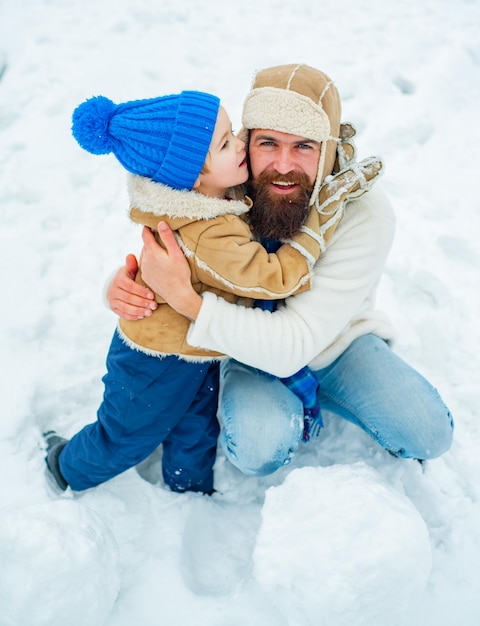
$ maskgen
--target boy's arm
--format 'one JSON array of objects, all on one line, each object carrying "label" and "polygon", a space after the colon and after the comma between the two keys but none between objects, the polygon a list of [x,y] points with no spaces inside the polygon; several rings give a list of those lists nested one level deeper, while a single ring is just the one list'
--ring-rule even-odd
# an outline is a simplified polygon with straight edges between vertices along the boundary
[{"label": "boy's arm", "polygon": [[246,224],[236,216],[227,216],[223,219],[212,221],[211,226],[203,229],[201,236],[195,236],[195,226],[191,231],[189,227],[183,228],[182,237],[185,255],[194,257],[197,277],[203,283],[211,287],[218,288],[239,296],[266,299],[280,299],[309,289],[312,269],[319,257],[326,249],[327,244],[342,216],[347,203],[368,191],[381,172],[382,166],[380,159],[370,158],[358,163],[351,163],[346,169],[331,177],[322,185],[316,202],[310,209],[305,223],[297,234],[281,246],[275,254],[269,253],[257,242],[251,240],[250,231]]},{"label": "boy's arm", "polygon": [[230,293],[241,297],[267,299],[281,299],[308,288],[312,266],[320,251],[318,242],[308,237],[308,248],[300,245],[296,248],[288,244],[282,245],[276,253],[270,253],[258,242],[253,240],[249,226],[237,216],[226,215],[204,224],[200,235],[195,225],[181,229],[181,238],[177,238],[183,251],[193,266],[194,282],[200,282],[208,287]]}]

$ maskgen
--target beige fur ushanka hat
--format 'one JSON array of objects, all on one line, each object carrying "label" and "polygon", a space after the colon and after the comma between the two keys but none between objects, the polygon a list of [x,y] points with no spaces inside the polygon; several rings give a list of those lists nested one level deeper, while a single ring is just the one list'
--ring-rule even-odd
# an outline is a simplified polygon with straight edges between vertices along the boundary
[{"label": "beige fur ushanka hat", "polygon": [[322,143],[322,148],[317,176],[311,199],[311,205],[317,196],[321,184],[326,176],[332,173],[339,139],[341,112],[341,103],[339,94],[332,80],[323,72],[304,64],[290,64],[277,66],[261,70],[255,76],[251,90],[244,103],[242,119],[243,128],[247,130],[260,129],[268,129],[305,137]]}]

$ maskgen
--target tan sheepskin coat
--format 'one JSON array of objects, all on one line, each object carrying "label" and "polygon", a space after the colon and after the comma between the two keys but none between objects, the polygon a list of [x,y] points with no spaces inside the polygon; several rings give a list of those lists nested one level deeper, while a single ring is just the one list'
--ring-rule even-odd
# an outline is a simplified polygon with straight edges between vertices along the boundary
[{"label": "tan sheepskin coat", "polygon": [[[190,264],[193,288],[200,294],[207,290],[221,296],[229,302],[237,302],[239,298],[281,299],[309,288],[311,269],[321,253],[319,232],[321,218],[313,207],[302,230],[280,248],[276,254],[269,254],[252,236],[251,231],[244,218],[252,202],[244,196],[241,200],[211,198],[192,191],[179,191],[139,176],[129,175],[130,216],[133,221],[146,225],[156,231],[159,220],[166,221],[174,231],[177,239]],[[157,298],[159,305],[151,317],[135,321],[120,319],[119,332],[129,346],[155,356],[176,355],[189,360],[212,360],[223,356],[218,353],[192,347],[185,341],[190,321]],[[137,281],[144,284],[139,271]]]}]

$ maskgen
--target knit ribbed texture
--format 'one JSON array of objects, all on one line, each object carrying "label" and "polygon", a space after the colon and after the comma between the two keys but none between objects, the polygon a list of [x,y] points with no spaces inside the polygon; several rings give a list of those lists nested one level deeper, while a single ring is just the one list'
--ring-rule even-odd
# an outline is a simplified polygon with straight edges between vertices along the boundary
[{"label": "knit ribbed texture", "polygon": [[200,92],[181,92],[179,100],[176,121],[164,159],[161,166],[152,178],[157,181],[179,189],[191,189],[201,171],[206,158],[213,134],[219,107],[219,100],[213,96],[204,97],[208,95]]},{"label": "knit ribbed texture", "polygon": [[127,102],[116,105],[107,98],[100,96],[87,100],[74,110],[72,121],[72,133],[82,147],[93,154],[113,153],[120,163],[131,173],[149,178],[177,189],[191,189],[201,171],[207,155],[214,130],[220,102],[216,96],[196,91],[184,91],[180,94]]}]

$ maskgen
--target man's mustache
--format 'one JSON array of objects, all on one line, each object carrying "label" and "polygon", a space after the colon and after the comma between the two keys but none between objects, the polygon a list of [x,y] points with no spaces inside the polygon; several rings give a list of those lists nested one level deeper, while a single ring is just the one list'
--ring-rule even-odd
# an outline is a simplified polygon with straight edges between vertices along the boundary
[{"label": "man's mustache", "polygon": [[254,182],[252,181],[253,186],[255,187],[277,182],[282,183],[295,184],[300,186],[308,191],[311,191],[313,187],[307,175],[301,172],[297,172],[293,170],[287,173],[283,174],[275,170],[269,170],[261,173]]}]

